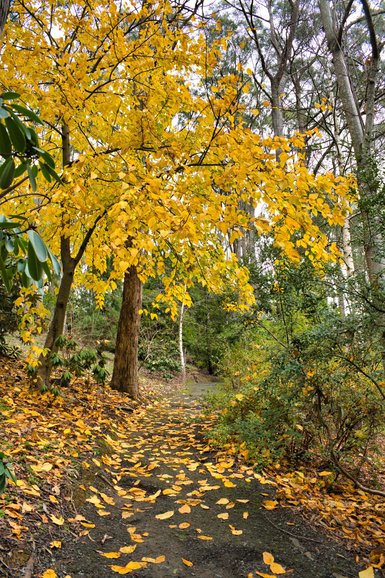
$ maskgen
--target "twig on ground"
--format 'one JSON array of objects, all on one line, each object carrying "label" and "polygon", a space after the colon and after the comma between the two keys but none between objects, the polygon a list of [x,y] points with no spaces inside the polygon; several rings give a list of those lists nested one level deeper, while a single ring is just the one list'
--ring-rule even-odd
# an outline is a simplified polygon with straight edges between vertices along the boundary
[{"label": "twig on ground", "polygon": [[320,544],[323,544],[323,541],[315,539],[305,536],[301,536],[294,534],[289,531],[282,528],[277,525],[271,520],[268,518],[261,512],[262,517],[268,522],[275,528],[280,531],[298,540],[305,540]]},{"label": "twig on ground", "polygon": [[11,576],[10,571],[10,569],[8,565],[0,558],[0,563],[6,570],[5,569],[7,576]]},{"label": "twig on ground", "polygon": [[100,479],[105,483],[111,487],[111,488],[115,489],[113,483],[111,482],[105,477],[101,474],[100,473],[96,473],[96,474],[98,477]]}]

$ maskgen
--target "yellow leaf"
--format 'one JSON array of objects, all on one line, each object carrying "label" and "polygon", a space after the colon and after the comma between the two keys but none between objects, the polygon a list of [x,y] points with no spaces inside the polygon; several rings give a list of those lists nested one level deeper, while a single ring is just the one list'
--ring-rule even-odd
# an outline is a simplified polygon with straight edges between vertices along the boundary
[{"label": "yellow leaf", "polygon": [[146,566],[146,562],[139,562],[131,561],[125,566],[120,566],[112,565],[111,568],[113,571],[121,575],[130,573]]},{"label": "yellow leaf", "polygon": [[264,500],[262,503],[263,507],[268,510],[272,510],[276,508],[278,504],[278,502],[274,500]]},{"label": "yellow leaf", "polygon": [[239,530],[234,527],[235,526],[229,525],[229,527],[231,531],[232,534],[236,536],[241,535],[243,534],[243,530]]},{"label": "yellow leaf", "polygon": [[190,561],[186,559],[181,558],[183,559],[182,560],[183,564],[189,567],[192,567],[193,565],[194,564]]},{"label": "yellow leaf", "polygon": [[226,498],[223,498],[219,499],[216,503],[216,504],[221,505],[225,505],[229,503],[229,500]]},{"label": "yellow leaf", "polygon": [[99,554],[104,557],[111,559],[115,559],[120,558],[121,554],[120,552],[102,552],[98,551]]},{"label": "yellow leaf", "polygon": [[181,514],[191,513],[191,507],[189,505],[185,504],[186,505],[181,506],[178,510]]},{"label": "yellow leaf", "polygon": [[359,572],[359,578],[374,578],[374,570],[372,566],[369,566],[368,568],[364,570]]},{"label": "yellow leaf", "polygon": [[161,520],[165,520],[170,518],[174,515],[174,511],[168,511],[161,514],[156,515],[155,518]]},{"label": "yellow leaf", "polygon": [[206,541],[210,541],[214,539],[210,536],[203,535],[199,535],[198,538],[198,539]]},{"label": "yellow leaf", "polygon": [[50,547],[52,548],[56,548],[60,549],[62,546],[62,542],[58,540],[56,540],[51,542],[50,543]]},{"label": "yellow leaf", "polygon": [[237,485],[232,482],[228,480],[225,480],[224,482],[224,486],[227,487],[232,488],[237,487],[235,486]]},{"label": "yellow leaf", "polygon": [[270,563],[270,570],[275,574],[285,574],[286,572],[286,570],[279,564],[275,562],[274,561],[271,565]]},{"label": "yellow leaf", "polygon": [[189,527],[190,527],[190,523],[186,522],[184,522],[178,525],[180,526],[177,526],[181,529],[185,529]]},{"label": "yellow leaf", "polygon": [[121,552],[125,554],[130,554],[134,552],[137,547],[137,544],[133,544],[135,545],[125,546],[122,547],[118,550]]},{"label": "yellow leaf", "polygon": [[270,566],[273,562],[274,564],[274,557],[271,553],[267,552],[263,552],[263,559],[264,563]]},{"label": "yellow leaf", "polygon": [[143,562],[147,562],[151,563],[158,564],[162,563],[166,561],[166,557],[163,555],[161,555],[156,558],[147,557],[143,557],[142,560]]},{"label": "yellow leaf", "polygon": [[50,517],[53,523],[60,526],[63,525],[65,520],[64,519],[62,516],[56,517],[55,515],[51,515]]},{"label": "yellow leaf", "polygon": [[247,518],[248,520],[249,514],[247,511],[244,511],[242,516],[244,517],[242,518],[246,520]]},{"label": "yellow leaf", "polygon": [[262,578],[276,578],[275,576],[270,574],[264,573],[257,571],[255,571],[256,574]]},{"label": "yellow leaf", "polygon": [[229,514],[227,513],[221,513],[216,516],[220,519],[227,520],[229,518]]},{"label": "yellow leaf", "polygon": [[52,569],[47,569],[41,576],[41,578],[57,578],[57,576],[56,572]]}]

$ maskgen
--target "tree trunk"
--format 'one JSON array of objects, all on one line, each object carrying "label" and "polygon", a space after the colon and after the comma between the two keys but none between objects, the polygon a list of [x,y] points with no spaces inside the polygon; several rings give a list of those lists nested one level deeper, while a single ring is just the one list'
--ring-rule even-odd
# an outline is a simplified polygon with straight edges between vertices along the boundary
[{"label": "tree trunk", "polygon": [[10,0],[2,0],[0,3],[0,35],[2,34],[7,20],[10,6]]},{"label": "tree trunk", "polygon": [[131,266],[124,276],[123,293],[122,303],[118,325],[113,373],[111,381],[111,387],[116,390],[128,393],[129,396],[135,399],[139,396],[138,371],[138,343],[140,324],[140,311],[142,300],[142,283],[139,278],[137,272],[136,267]]},{"label": "tree trunk", "polygon": [[184,309],[184,304],[182,301],[180,309],[179,324],[179,347],[180,359],[182,379],[183,384],[185,384],[186,380],[186,366],[184,353],[183,342],[183,331]]},{"label": "tree trunk", "polygon": [[353,252],[352,247],[350,227],[350,222],[349,217],[346,217],[345,220],[342,233],[342,243],[344,263],[345,265],[344,276],[348,279],[354,275],[355,269],[353,257]]},{"label": "tree trunk", "polygon": [[63,271],[58,294],[53,315],[43,348],[48,350],[47,354],[41,357],[38,372],[38,384],[39,388],[50,387],[50,379],[52,368],[51,355],[58,352],[57,340],[63,333],[67,309],[70,293],[74,278],[74,273],[76,265],[76,261],[71,257],[70,250],[70,239],[62,237],[61,242],[61,255]]}]

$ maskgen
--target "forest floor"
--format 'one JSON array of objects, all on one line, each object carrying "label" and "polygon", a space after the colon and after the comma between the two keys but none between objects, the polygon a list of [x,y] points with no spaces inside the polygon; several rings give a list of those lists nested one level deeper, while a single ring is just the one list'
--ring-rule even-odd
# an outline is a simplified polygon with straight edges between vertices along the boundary
[{"label": "forest floor", "polygon": [[194,387],[187,390],[164,388],[162,397],[148,383],[144,384],[145,398],[137,405],[120,394],[81,381],[55,398],[49,392],[43,396],[27,387],[21,366],[6,362],[0,376],[1,410],[1,449],[13,460],[17,483],[10,483],[0,502],[0,575],[9,578],[106,578],[127,574],[139,578],[197,577],[202,578],[270,578],[283,575],[293,578],[344,578],[382,576],[383,554],[381,532],[383,501],[346,488],[327,489],[320,474],[316,485],[313,474],[256,473],[249,465],[224,452],[218,453],[206,441],[214,417],[203,410],[201,394],[205,387]]}]

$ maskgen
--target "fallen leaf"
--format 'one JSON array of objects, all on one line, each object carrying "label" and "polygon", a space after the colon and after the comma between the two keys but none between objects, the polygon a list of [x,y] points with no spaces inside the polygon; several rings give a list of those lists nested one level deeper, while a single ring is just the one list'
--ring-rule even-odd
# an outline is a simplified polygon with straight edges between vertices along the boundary
[{"label": "fallen leaf", "polygon": [[242,515],[243,519],[246,519],[244,520],[248,519],[249,515],[249,514],[246,510]]},{"label": "fallen leaf", "polygon": [[174,510],[170,511],[168,511],[161,514],[156,515],[155,518],[161,520],[165,520],[171,518],[174,514]]},{"label": "fallen leaf", "polygon": [[185,504],[178,509],[179,513],[184,514],[191,513],[191,507],[189,505]]},{"label": "fallen leaf", "polygon": [[276,576],[270,574],[264,573],[257,571],[255,571],[256,574],[262,578],[276,578]]},{"label": "fallen leaf", "polygon": [[50,547],[52,548],[56,548],[60,549],[62,546],[62,542],[58,540],[50,542]]},{"label": "fallen leaf", "polygon": [[187,522],[182,522],[184,523],[180,523],[178,527],[181,529],[185,529],[189,527],[190,527],[191,524]]},{"label": "fallen leaf", "polygon": [[41,578],[57,578],[57,573],[52,569],[47,569],[41,576]]},{"label": "fallen leaf", "polygon": [[239,530],[234,527],[235,526],[229,525],[229,527],[231,531],[232,534],[236,536],[241,535],[243,534],[243,530]]},{"label": "fallen leaf", "polygon": [[163,555],[161,555],[156,558],[147,557],[143,557],[142,560],[143,562],[147,562],[151,563],[158,564],[162,563],[166,561],[166,557]]},{"label": "fallen leaf", "polygon": [[272,510],[276,508],[278,504],[278,502],[274,500],[264,500],[262,503],[263,507],[268,510]]},{"label": "fallen leaf", "polygon": [[274,561],[271,565],[270,563],[270,570],[275,574],[285,574],[286,572],[286,570],[279,564],[275,562]]},{"label": "fallen leaf", "polygon": [[57,525],[62,526],[63,525],[65,520],[64,519],[62,516],[56,517],[55,515],[51,515],[50,517],[53,523]]},{"label": "fallen leaf", "polygon": [[192,567],[193,565],[194,564],[190,561],[186,559],[181,558],[183,559],[182,560],[183,564],[189,567]]},{"label": "fallen leaf", "polygon": [[198,538],[198,539],[202,540],[207,541],[213,540],[214,539],[210,536],[203,535],[199,535]]},{"label": "fallen leaf", "polygon": [[131,561],[125,566],[118,566],[114,565],[110,568],[115,572],[122,575],[130,573],[141,568],[146,567],[147,564],[144,562],[139,562]]},{"label": "fallen leaf", "polygon": [[270,566],[273,562],[274,564],[274,557],[271,553],[267,552],[263,552],[263,559],[264,563]]},{"label": "fallen leaf", "polygon": [[109,559],[115,559],[120,558],[121,554],[120,552],[104,552],[98,551],[98,552],[100,555],[105,557]]},{"label": "fallen leaf", "polygon": [[122,553],[126,554],[130,554],[134,552],[137,547],[137,544],[133,544],[135,545],[125,546],[122,547],[118,550]]},{"label": "fallen leaf", "polygon": [[364,570],[359,572],[359,578],[374,578],[374,570],[372,566],[369,566],[368,568]]},{"label": "fallen leaf", "polygon": [[221,513],[216,516],[220,519],[227,520],[229,518],[229,514],[227,513]]},{"label": "fallen leaf", "polygon": [[216,503],[216,504],[221,505],[225,505],[229,503],[229,499],[225,498],[223,498],[219,499]]}]

